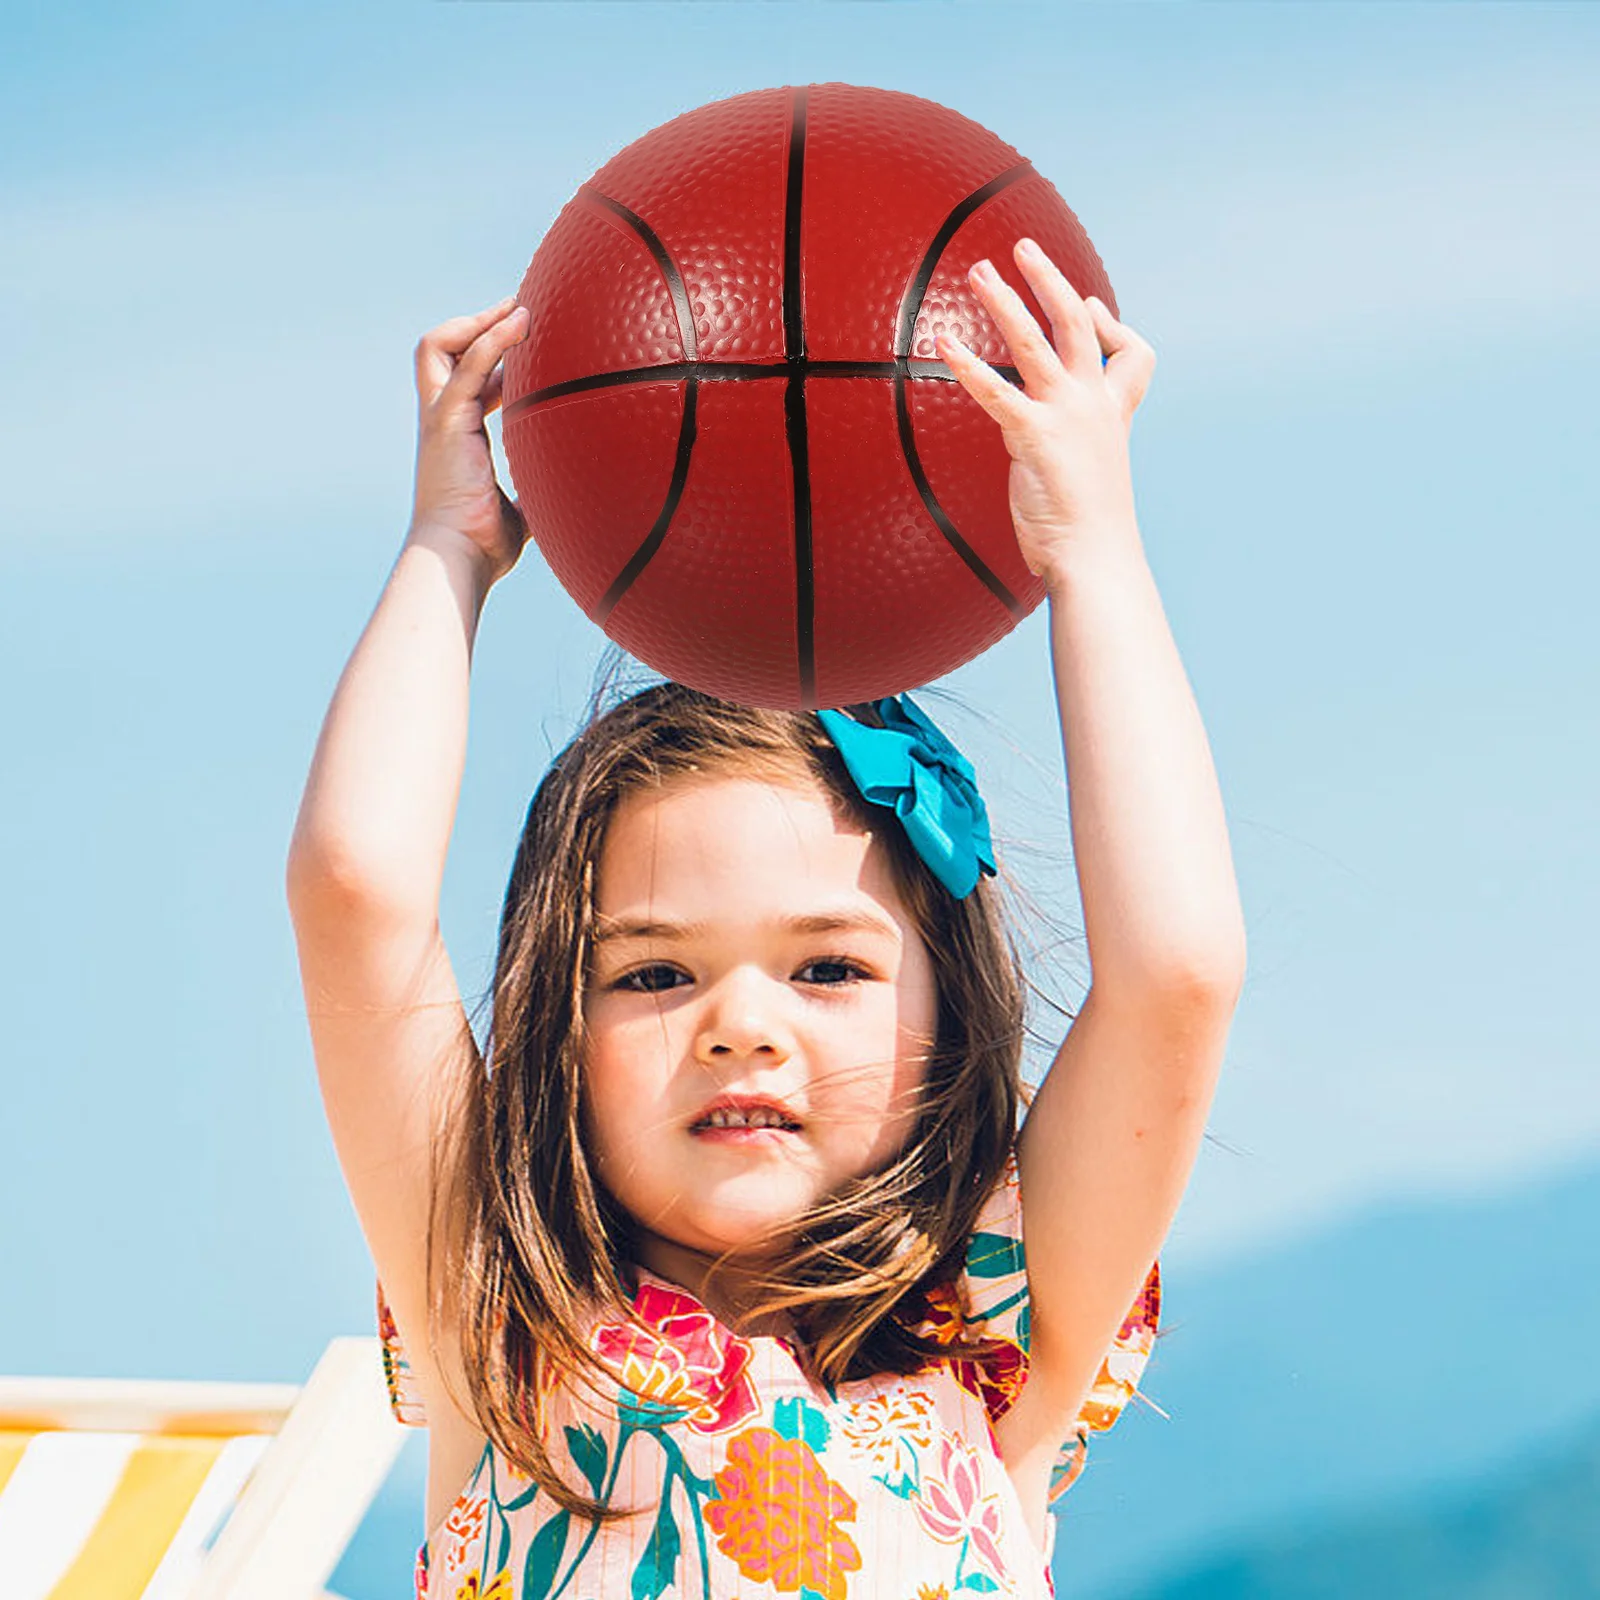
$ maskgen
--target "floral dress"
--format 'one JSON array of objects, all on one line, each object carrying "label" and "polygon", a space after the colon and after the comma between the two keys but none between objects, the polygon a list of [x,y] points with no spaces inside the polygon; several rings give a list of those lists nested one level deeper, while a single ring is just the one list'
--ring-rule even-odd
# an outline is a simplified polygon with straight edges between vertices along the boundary
[{"label": "floral dress", "polygon": [[[1032,1538],[991,1426],[1017,1398],[1026,1374],[1030,1318],[1015,1160],[981,1213],[958,1281],[926,1291],[918,1330],[948,1345],[969,1334],[1006,1341],[997,1357],[935,1360],[912,1375],[889,1374],[818,1388],[782,1337],[735,1335],[690,1293],[639,1268],[634,1308],[654,1332],[597,1319],[590,1343],[621,1376],[615,1405],[604,1412],[565,1390],[553,1399],[549,1439],[564,1440],[566,1473],[604,1502],[644,1508],[635,1516],[598,1529],[560,1508],[488,1445],[456,1502],[417,1553],[416,1600],[898,1600],[958,1600],[965,1596],[1048,1597],[1054,1521],[1044,1550]],[[1109,1428],[1135,1391],[1156,1335],[1160,1268],[1154,1264],[1058,1457],[1049,1493],[1052,1505],[1084,1467],[1087,1433]],[[409,1426],[427,1425],[381,1285],[377,1305],[392,1409]]]}]

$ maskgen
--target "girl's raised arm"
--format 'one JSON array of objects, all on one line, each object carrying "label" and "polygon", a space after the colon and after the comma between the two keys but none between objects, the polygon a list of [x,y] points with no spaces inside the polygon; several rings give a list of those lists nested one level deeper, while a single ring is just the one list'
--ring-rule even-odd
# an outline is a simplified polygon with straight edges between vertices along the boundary
[{"label": "girl's raised arm", "polygon": [[1092,971],[1090,992],[1029,1111],[1018,1148],[1032,1320],[1028,1385],[1001,1428],[1011,1431],[1008,1453],[1046,1472],[1169,1228],[1196,1158],[1244,971],[1245,938],[1223,811],[1206,735],[1145,558],[1134,514],[1127,433],[1155,363],[1150,347],[1097,300],[1084,301],[1042,253],[1022,242],[1016,261],[1052,323],[1053,341],[993,270],[973,269],[975,288],[1000,326],[1027,388],[1023,394],[948,336],[941,348],[959,380],[1001,425],[1011,458],[1011,509],[1023,555],[1048,584],[1051,641],[1069,784],[1072,836]]},{"label": "girl's raised arm", "polygon": [[465,756],[470,658],[479,616],[489,588],[515,564],[527,537],[523,518],[495,481],[484,419],[499,401],[500,357],[527,332],[527,316],[507,303],[445,323],[422,338],[415,352],[420,409],[413,521],[377,606],[340,679],[320,734],[289,850],[287,883],[320,1086],[342,1170],[432,1421],[450,1415],[437,1362],[454,1360],[454,1346],[430,1352],[425,1274],[434,1088],[451,1063],[477,1054],[439,928],[438,901]]}]

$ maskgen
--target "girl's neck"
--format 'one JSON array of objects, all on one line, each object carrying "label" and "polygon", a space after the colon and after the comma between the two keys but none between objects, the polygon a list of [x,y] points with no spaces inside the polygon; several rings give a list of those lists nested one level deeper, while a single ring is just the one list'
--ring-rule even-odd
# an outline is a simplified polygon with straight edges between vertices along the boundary
[{"label": "girl's neck", "polygon": [[794,1326],[784,1312],[753,1318],[747,1309],[757,1298],[748,1278],[736,1264],[724,1267],[708,1286],[711,1257],[642,1230],[636,1244],[639,1266],[691,1293],[717,1320],[737,1335],[747,1338],[766,1336],[791,1338]]}]

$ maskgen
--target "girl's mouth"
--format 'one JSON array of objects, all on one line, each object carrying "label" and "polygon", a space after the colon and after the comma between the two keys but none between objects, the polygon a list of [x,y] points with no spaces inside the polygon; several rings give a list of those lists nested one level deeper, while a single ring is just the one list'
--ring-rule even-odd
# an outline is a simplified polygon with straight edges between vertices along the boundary
[{"label": "girl's mouth", "polygon": [[724,1126],[697,1124],[690,1129],[691,1134],[701,1140],[715,1144],[754,1148],[777,1147],[793,1139],[799,1131],[798,1125],[733,1124]]},{"label": "girl's mouth", "polygon": [[721,1094],[690,1123],[690,1133],[713,1144],[777,1144],[800,1130],[800,1119],[780,1101],[772,1101],[747,1094]]}]

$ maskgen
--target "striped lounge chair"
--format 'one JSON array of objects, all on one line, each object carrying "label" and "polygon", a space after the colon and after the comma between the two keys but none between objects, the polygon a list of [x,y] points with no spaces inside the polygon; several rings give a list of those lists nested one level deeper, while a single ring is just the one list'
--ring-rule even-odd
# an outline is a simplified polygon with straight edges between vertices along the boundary
[{"label": "striped lounge chair", "polygon": [[406,1431],[391,1415],[377,1338],[342,1338],[332,1341],[303,1388],[293,1385],[0,1377],[0,1595],[9,1600],[334,1600],[324,1586],[404,1442]]}]

